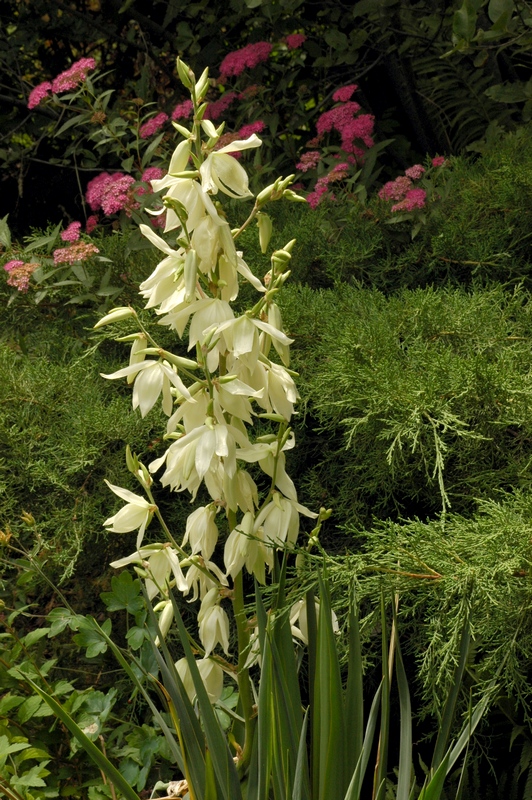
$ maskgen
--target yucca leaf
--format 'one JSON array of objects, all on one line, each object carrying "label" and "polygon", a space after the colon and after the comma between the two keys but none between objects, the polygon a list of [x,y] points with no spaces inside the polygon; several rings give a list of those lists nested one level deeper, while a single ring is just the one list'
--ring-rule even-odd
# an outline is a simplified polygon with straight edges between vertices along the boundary
[{"label": "yucca leaf", "polygon": [[241,796],[240,782],[233,758],[218,719],[213,709],[198,669],[188,638],[188,634],[182,619],[179,608],[172,593],[169,595],[173,606],[175,619],[181,643],[193,680],[205,735],[206,744],[211,756],[214,773],[224,800],[240,800]]},{"label": "yucca leaf", "polygon": [[388,648],[386,614],[384,595],[381,593],[381,606],[382,670],[383,674],[382,685],[381,714],[381,723],[380,727],[377,760],[374,782],[374,797],[378,799],[381,786],[386,777],[387,765],[390,712],[390,663],[393,656],[393,650],[394,642],[393,637],[390,642],[390,652]]},{"label": "yucca leaf", "polygon": [[362,785],[373,746],[373,743],[379,712],[383,683],[381,682],[372,702],[369,714],[363,743],[360,756],[348,787],[344,800],[359,800]]},{"label": "yucca leaf", "polygon": [[[409,800],[412,778],[412,720],[410,696],[409,689],[398,637],[396,637],[396,669],[400,710],[400,744],[398,778],[396,800]],[[394,613],[394,621],[396,621],[395,612]]]},{"label": "yucca leaf", "polygon": [[301,728],[300,736],[292,794],[291,800],[309,800],[310,796],[310,790],[308,764],[307,749],[307,743],[306,741],[309,715],[308,707]]},{"label": "yucca leaf", "polygon": [[29,678],[25,678],[32,688],[48,705],[69,731],[77,740],[85,751],[98,767],[106,776],[114,787],[120,791],[127,800],[141,800],[123,776],[101,751],[83,732],[61,704]]},{"label": "yucca leaf", "polygon": [[269,793],[269,789],[273,758],[273,738],[272,734],[274,727],[273,721],[275,710],[273,706],[273,699],[274,693],[273,689],[272,660],[269,631],[264,630],[261,648],[262,660],[258,700],[258,715],[256,737],[256,774],[251,782],[256,788],[256,795],[250,795],[248,789],[248,800],[267,800]]},{"label": "yucca leaf", "polygon": [[339,797],[344,794],[347,786],[345,767],[346,737],[342,685],[339,662],[339,657],[332,625],[330,600],[327,587],[320,575],[320,611],[318,623],[316,670],[313,701],[313,710],[314,716],[312,730],[313,783],[316,800],[325,800],[331,797]]},{"label": "yucca leaf", "polygon": [[446,701],[432,759],[431,768],[432,773],[436,772],[442,760],[447,749],[448,741],[455,713],[456,705],[466,664],[470,641],[470,634],[469,615],[467,615],[465,620],[460,643],[459,657],[459,661],[454,674],[453,684]]},{"label": "yucca leaf", "polygon": [[427,778],[423,787],[419,795],[418,800],[439,800],[443,788],[444,782],[449,770],[449,753],[447,753],[441,762],[438,768],[430,780]]},{"label": "yucca leaf", "polygon": [[364,736],[363,668],[360,637],[359,614],[356,600],[354,596],[350,607],[349,624],[349,641],[348,674],[345,705],[346,711],[346,725],[349,731],[349,744],[346,755],[346,766],[348,775],[352,775],[361,753]]}]

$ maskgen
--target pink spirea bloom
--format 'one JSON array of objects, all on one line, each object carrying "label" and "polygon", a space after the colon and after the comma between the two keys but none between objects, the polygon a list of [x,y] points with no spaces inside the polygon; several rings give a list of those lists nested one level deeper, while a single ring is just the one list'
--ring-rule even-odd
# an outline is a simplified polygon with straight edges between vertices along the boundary
[{"label": "pink spirea bloom", "polygon": [[445,161],[445,157],[441,156],[437,156],[433,158],[431,163],[433,167],[439,167],[444,165]]},{"label": "pink spirea bloom", "polygon": [[176,106],[172,112],[171,117],[172,120],[184,119],[188,119],[192,115],[193,111],[193,104],[191,100],[185,100]]},{"label": "pink spirea bloom", "polygon": [[60,235],[63,241],[72,242],[78,241],[80,237],[81,222],[75,221],[70,224]]},{"label": "pink spirea bloom", "polygon": [[45,97],[52,93],[52,84],[47,81],[41,83],[35,87],[30,93],[28,100],[27,107],[30,109],[32,109],[39,105]]},{"label": "pink spirea bloom", "polygon": [[213,120],[215,121],[219,119],[237,97],[237,93],[233,92],[225,92],[218,100],[209,104],[204,115],[204,119]]},{"label": "pink spirea bloom", "polygon": [[52,89],[53,93],[58,94],[75,88],[81,83],[85,81],[87,76],[88,71],[96,68],[96,61],[92,58],[83,58],[76,62],[67,70],[59,74],[52,82]]},{"label": "pink spirea bloom", "polygon": [[425,169],[421,164],[417,164],[405,170],[405,175],[412,180],[416,180],[421,177],[425,170]]},{"label": "pink spirea bloom", "polygon": [[340,102],[344,103],[350,100],[354,92],[358,89],[358,85],[352,84],[339,89],[333,94],[332,98],[334,102]]},{"label": "pink spirea bloom", "polygon": [[132,199],[129,191],[132,184],[135,183],[135,179],[131,176],[118,173],[110,174],[105,172],[92,179],[88,184],[85,198],[92,211],[97,211],[101,209],[106,215],[110,215],[123,209],[132,207]]},{"label": "pink spirea bloom", "polygon": [[374,143],[372,136],[374,125],[374,116],[369,114],[363,114],[358,117],[354,116],[360,111],[360,105],[354,101],[349,101],[324,113],[317,120],[316,127],[320,138],[325,133],[336,129],[341,135],[341,147],[345,152],[353,153],[359,157],[364,153],[354,145],[355,139],[360,139],[367,147],[371,147]]},{"label": "pink spirea bloom", "polygon": [[420,188],[415,188],[407,191],[405,198],[391,208],[391,212],[397,212],[402,211],[409,212],[414,210],[424,208],[426,201],[426,191]]},{"label": "pink spirea bloom", "polygon": [[292,50],[300,48],[307,38],[304,34],[294,33],[296,34],[291,34],[287,36],[285,40],[287,46],[289,50]]},{"label": "pink spirea bloom", "polygon": [[161,168],[155,167],[149,167],[142,173],[141,180],[143,182],[149,182],[153,180],[157,180],[162,178],[165,173]]},{"label": "pink spirea bloom", "polygon": [[273,47],[269,42],[257,42],[252,43],[241,49],[230,53],[224,58],[220,66],[220,79],[222,83],[228,77],[236,77],[242,74],[247,68],[251,69],[268,59]]},{"label": "pink spirea bloom", "polygon": [[5,264],[4,265],[4,270],[8,272],[10,272],[22,266],[24,266],[24,262],[20,260],[11,260]]},{"label": "pink spirea bloom", "polygon": [[148,138],[158,132],[160,129],[168,119],[168,115],[163,112],[161,112],[144,123],[139,130],[139,136],[143,139]]},{"label": "pink spirea bloom", "polygon": [[378,194],[379,197],[384,200],[401,200],[412,187],[412,181],[406,176],[400,176],[393,181],[387,182],[380,190]]},{"label": "pink spirea bloom", "polygon": [[56,249],[53,254],[54,262],[55,265],[66,264],[72,265],[77,262],[85,260],[98,253],[99,253],[99,249],[91,243],[79,241],[66,248]]},{"label": "pink spirea bloom", "polygon": [[87,234],[91,234],[95,230],[98,225],[99,220],[97,215],[90,215],[87,220],[85,229]]},{"label": "pink spirea bloom", "polygon": [[310,151],[302,154],[301,159],[296,165],[296,168],[302,172],[305,172],[311,169],[315,168],[321,159],[321,153],[318,151]]},{"label": "pink spirea bloom", "polygon": [[238,132],[238,139],[248,139],[251,135],[260,133],[264,130],[266,126],[264,122],[260,120],[256,121],[243,126]]},{"label": "pink spirea bloom", "polygon": [[32,273],[39,267],[39,263],[28,263],[18,260],[12,260],[4,265],[4,269],[8,272],[7,284],[15,288],[22,293],[27,293],[29,286],[29,280]]},{"label": "pink spirea bloom", "polygon": [[349,165],[346,161],[337,165],[327,174],[318,179],[314,187],[314,191],[307,196],[307,201],[314,210],[323,199],[325,194],[329,193],[328,196],[330,200],[335,200],[334,195],[329,192],[329,183],[341,180],[349,175]]}]

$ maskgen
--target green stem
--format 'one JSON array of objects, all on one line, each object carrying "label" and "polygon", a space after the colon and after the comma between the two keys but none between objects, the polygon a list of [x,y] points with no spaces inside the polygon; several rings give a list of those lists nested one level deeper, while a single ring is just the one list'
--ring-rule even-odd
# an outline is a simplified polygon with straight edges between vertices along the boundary
[{"label": "green stem", "polygon": [[233,608],[237,628],[238,646],[238,673],[237,677],[242,717],[244,718],[245,732],[244,744],[238,762],[238,769],[242,774],[248,765],[251,757],[256,719],[254,711],[253,700],[249,675],[249,670],[245,666],[248,654],[250,636],[244,606],[243,576],[242,571],[235,577],[233,595]]}]

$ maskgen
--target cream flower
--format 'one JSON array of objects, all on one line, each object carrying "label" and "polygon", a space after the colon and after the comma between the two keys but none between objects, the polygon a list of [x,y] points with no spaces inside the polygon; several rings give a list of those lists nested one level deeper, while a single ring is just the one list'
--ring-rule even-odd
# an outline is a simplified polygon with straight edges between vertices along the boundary
[{"label": "cream flower", "polygon": [[204,559],[209,559],[214,551],[218,538],[218,529],[215,522],[216,508],[212,503],[210,505],[196,509],[188,518],[186,524],[186,530],[182,544],[183,548],[189,542],[193,554],[200,553]]},{"label": "cream flower", "polygon": [[[306,600],[301,599],[292,606],[290,614],[290,621],[292,636],[301,640],[303,643],[308,645],[308,625]],[[334,633],[339,633],[339,626],[337,617],[333,610],[331,613],[331,620]],[[315,597],[315,603],[316,623],[319,619],[320,609],[320,601]]]},{"label": "cream flower", "polygon": [[[196,664],[210,701],[212,705],[219,700],[223,691],[223,670],[216,662],[209,658],[196,659]],[[185,657],[175,663],[175,667],[186,691],[190,701],[192,703],[197,695],[189,665]]]},{"label": "cream flower", "polygon": [[203,191],[217,194],[218,190],[231,197],[238,199],[252,196],[248,183],[248,176],[245,170],[231,154],[251,148],[259,147],[263,142],[254,134],[247,139],[235,141],[216,151],[211,152],[200,167],[200,172]]},{"label": "cream flower", "polygon": [[221,599],[217,588],[212,588],[205,596],[202,602],[198,616],[198,626],[200,639],[205,650],[205,656],[208,656],[219,643],[227,655],[229,651],[229,621],[226,612],[221,608],[220,603]]},{"label": "cream flower", "polygon": [[310,518],[316,518],[318,515],[300,504],[275,492],[272,500],[258,514],[254,523],[254,533],[257,534],[262,528],[262,535],[266,543],[270,543],[272,546],[295,545],[299,531],[299,515],[302,514]]},{"label": "cream flower", "polygon": [[133,391],[133,409],[139,407],[143,418],[152,409],[162,391],[162,406],[164,413],[168,416],[172,415],[173,403],[170,386],[176,387],[183,396],[192,401],[190,393],[177,374],[166,361],[145,360],[139,363],[132,364],[111,374],[102,374],[102,377],[109,379],[117,379],[124,377],[136,376]]},{"label": "cream flower", "polygon": [[146,578],[146,590],[150,600],[159,594],[167,595],[167,584],[172,574],[178,589],[184,593],[188,592],[189,588],[182,571],[176,549],[171,548],[168,544],[154,543],[139,549],[128,556],[111,563],[110,566],[114,568],[120,568],[133,563],[137,563],[144,566],[150,577]]},{"label": "cream flower", "polygon": [[117,496],[126,501],[127,505],[122,508],[114,515],[106,520],[103,525],[109,528],[112,532],[123,533],[132,531],[138,528],[137,548],[139,548],[143,538],[146,528],[158,506],[149,503],[144,497],[135,494],[128,490],[111,484],[105,480],[108,486]]}]

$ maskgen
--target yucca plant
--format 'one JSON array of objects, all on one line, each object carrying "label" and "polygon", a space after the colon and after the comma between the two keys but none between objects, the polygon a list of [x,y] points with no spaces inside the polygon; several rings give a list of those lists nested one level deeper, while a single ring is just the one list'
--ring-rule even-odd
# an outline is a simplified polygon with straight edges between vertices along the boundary
[{"label": "yucca plant", "polygon": [[[185,654],[194,688],[186,687],[175,665],[175,657],[160,634],[153,609],[151,642],[160,673],[157,678],[147,673],[141,663],[111,640],[94,619],[90,621],[143,696],[167,740],[180,778],[191,800],[357,800],[382,800],[390,789],[398,800],[439,800],[446,778],[463,754],[474,731],[488,705],[491,692],[486,692],[469,714],[456,740],[449,742],[470,642],[469,621],[464,626],[454,684],[443,710],[430,769],[420,790],[416,780],[412,757],[412,715],[410,695],[397,632],[396,597],[392,603],[392,628],[388,636],[385,599],[381,599],[382,679],[367,709],[359,621],[355,598],[350,605],[347,664],[344,670],[326,576],[319,576],[319,598],[309,589],[304,600],[308,646],[305,671],[301,669],[290,620],[290,607],[284,595],[284,568],[268,612],[257,583],[255,595],[260,664],[257,668],[251,759],[246,769],[239,771],[234,734],[243,723],[236,707],[229,730],[225,730],[196,662],[190,638],[173,595],[172,600],[180,644]],[[136,793],[94,743],[90,741],[56,699],[32,684],[124,799],[139,800]],[[399,722],[396,732],[391,726],[390,695],[395,682],[399,704]],[[399,765],[388,763],[389,732],[399,739]],[[155,689],[166,715],[152,695]]]}]

